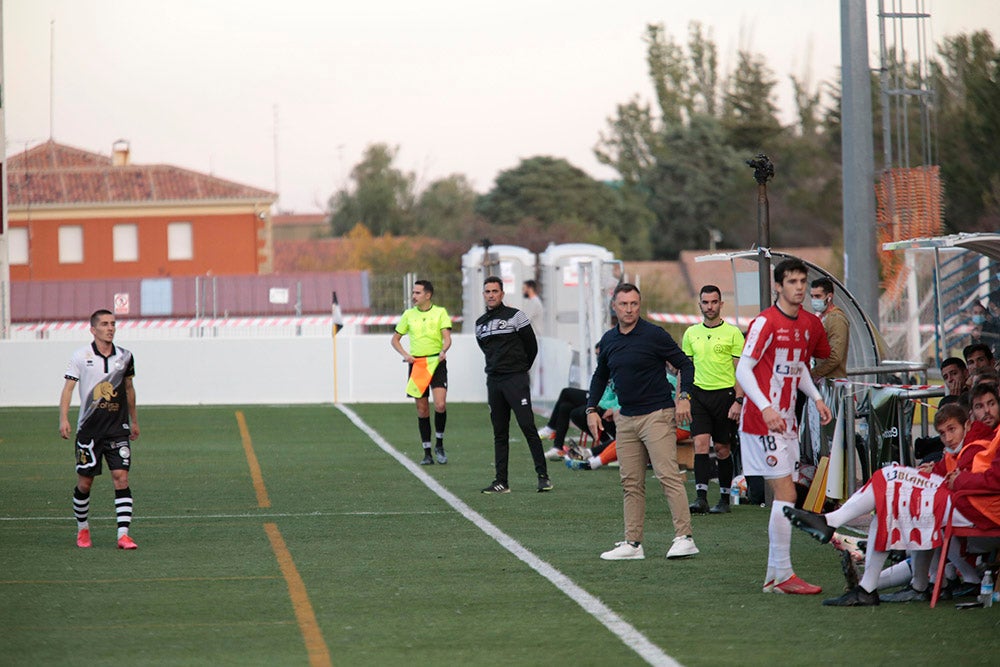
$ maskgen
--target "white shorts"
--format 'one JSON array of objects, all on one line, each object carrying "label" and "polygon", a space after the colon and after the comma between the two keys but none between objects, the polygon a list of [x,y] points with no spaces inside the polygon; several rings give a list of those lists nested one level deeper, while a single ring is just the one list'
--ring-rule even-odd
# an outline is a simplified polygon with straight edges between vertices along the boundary
[{"label": "white shorts", "polygon": [[799,442],[796,435],[785,433],[778,434],[772,433],[765,436],[750,434],[740,431],[740,453],[744,474],[774,479],[789,476],[795,478],[799,459]]}]

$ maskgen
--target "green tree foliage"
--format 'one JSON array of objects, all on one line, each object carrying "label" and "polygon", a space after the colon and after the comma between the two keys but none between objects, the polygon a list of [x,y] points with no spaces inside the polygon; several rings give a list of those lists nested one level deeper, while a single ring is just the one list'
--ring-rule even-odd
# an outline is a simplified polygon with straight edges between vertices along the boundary
[{"label": "green tree foliage", "polygon": [[945,38],[939,49],[940,59],[932,63],[932,72],[939,105],[938,125],[939,131],[940,161],[945,188],[947,224],[953,231],[994,231],[1000,228],[996,201],[997,183],[1000,179],[1000,164],[997,159],[997,146],[1000,142],[1000,53],[987,31]]},{"label": "green tree foliage", "polygon": [[498,175],[493,189],[478,200],[475,210],[495,225],[514,225],[528,217],[547,227],[555,223],[575,220],[582,223],[597,222],[613,204],[613,196],[609,189],[564,159],[545,156],[536,156],[522,161],[517,167],[502,172]]},{"label": "green tree foliage", "polygon": [[574,242],[588,242],[603,245],[617,252],[624,244],[638,252],[642,251],[640,244],[646,241],[641,232],[636,235],[637,242],[621,237],[628,234],[629,221],[649,216],[636,202],[618,192],[613,187],[594,179],[564,159],[545,156],[537,156],[522,160],[518,166],[499,174],[492,189],[477,200],[476,210],[489,225],[481,230],[494,242],[507,242],[504,237],[511,236],[515,243],[536,251],[543,250],[549,243]]},{"label": "green tree foliage", "polygon": [[618,105],[616,117],[608,119],[609,128],[607,132],[602,132],[598,143],[594,150],[598,161],[615,169],[620,175],[625,185],[630,188],[636,188],[641,184],[645,176],[656,164],[656,156],[661,150],[663,139],[658,130],[649,105],[641,103],[638,98],[634,98],[625,105]]},{"label": "green tree foliage", "polygon": [[774,101],[774,88],[777,83],[762,57],[741,50],[738,54],[738,65],[728,80],[724,100],[722,122],[727,134],[727,142],[738,150],[753,152],[765,152],[782,130],[777,114],[777,107]]},{"label": "green tree foliage", "polygon": [[[796,81],[800,123],[788,128],[781,127],[774,98],[776,79],[761,56],[741,50],[735,70],[724,77],[720,75],[717,46],[699,23],[689,25],[686,45],[680,46],[661,25],[649,25],[644,35],[648,66],[658,107],[655,111],[637,98],[618,107],[594,150],[597,159],[621,174],[624,201],[645,205],[653,214],[649,235],[653,258],[675,258],[682,249],[707,247],[711,229],[723,232],[723,247],[748,247],[756,241],[756,184],[744,161],[761,151],[767,153],[778,167],[779,177],[769,191],[772,204],[771,245],[789,245],[801,239],[810,244],[826,243],[839,231],[840,194],[828,201],[838,177],[839,150],[834,157],[819,138],[825,128],[819,124],[821,93],[802,80]],[[796,198],[800,186],[811,188],[804,196]]]},{"label": "green tree foliage", "polygon": [[476,217],[475,206],[478,196],[464,175],[455,174],[446,178],[434,181],[420,194],[414,209],[414,220],[417,233],[444,239],[465,239]]},{"label": "green tree foliage", "polygon": [[664,147],[658,156],[656,165],[646,177],[644,183],[649,193],[648,204],[657,217],[650,235],[655,258],[675,258],[682,249],[707,247],[711,230],[719,230],[731,241],[744,225],[733,214],[739,210],[740,189],[747,190],[741,181],[744,176],[740,156],[725,140],[725,132],[718,119],[702,114],[695,114],[688,123],[674,127],[664,135]]},{"label": "green tree foliage", "polygon": [[415,175],[398,170],[392,166],[399,149],[380,143],[368,145],[361,161],[352,169],[350,176],[351,184],[335,193],[329,201],[331,231],[334,236],[343,235],[360,223],[377,236],[386,233],[398,235],[412,232],[414,227],[413,216]]}]

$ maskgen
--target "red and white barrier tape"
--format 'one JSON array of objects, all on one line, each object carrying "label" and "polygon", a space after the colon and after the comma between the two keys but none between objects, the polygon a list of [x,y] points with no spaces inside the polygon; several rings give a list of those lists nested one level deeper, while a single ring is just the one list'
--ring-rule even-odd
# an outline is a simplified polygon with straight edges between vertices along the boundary
[{"label": "red and white barrier tape", "polygon": [[[697,324],[703,321],[702,317],[698,315],[671,313],[647,313],[647,318],[651,321],[673,324]],[[725,321],[736,326],[747,326],[753,318],[742,318],[724,317]]]},{"label": "red and white barrier tape", "polygon": [[[324,326],[331,327],[333,323],[331,314],[324,316],[278,317],[205,318],[169,319],[120,319],[117,324],[119,329],[178,329],[202,327],[225,327],[229,328],[248,327],[307,326]],[[45,322],[14,324],[12,330],[26,332],[40,332],[85,330],[89,329],[89,322],[85,321]],[[344,315],[343,325],[395,325],[400,319],[400,315]],[[463,317],[452,317],[452,322],[461,322]]]}]

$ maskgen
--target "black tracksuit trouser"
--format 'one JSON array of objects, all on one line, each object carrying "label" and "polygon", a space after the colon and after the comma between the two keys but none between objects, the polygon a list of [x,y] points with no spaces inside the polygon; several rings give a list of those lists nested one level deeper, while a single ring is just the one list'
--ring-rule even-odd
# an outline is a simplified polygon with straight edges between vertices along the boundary
[{"label": "black tracksuit trouser", "polygon": [[547,465],[542,444],[535,425],[530,395],[530,381],[528,372],[487,376],[487,395],[494,437],[496,480],[508,486],[509,431],[511,410],[527,441],[538,477],[547,477]]}]

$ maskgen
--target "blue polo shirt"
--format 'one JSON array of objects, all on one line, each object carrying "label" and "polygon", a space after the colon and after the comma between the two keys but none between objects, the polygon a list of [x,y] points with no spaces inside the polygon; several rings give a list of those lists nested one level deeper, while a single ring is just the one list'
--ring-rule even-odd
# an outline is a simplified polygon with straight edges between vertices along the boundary
[{"label": "blue polo shirt", "polygon": [[600,340],[600,353],[590,387],[588,407],[595,407],[609,379],[613,380],[621,408],[621,414],[627,416],[645,415],[660,409],[674,407],[673,390],[666,376],[665,362],[669,363],[679,370],[681,391],[692,392],[694,377],[694,364],[676,343],[670,334],[658,326],[639,318],[634,329],[623,335],[617,327],[607,331]]}]

